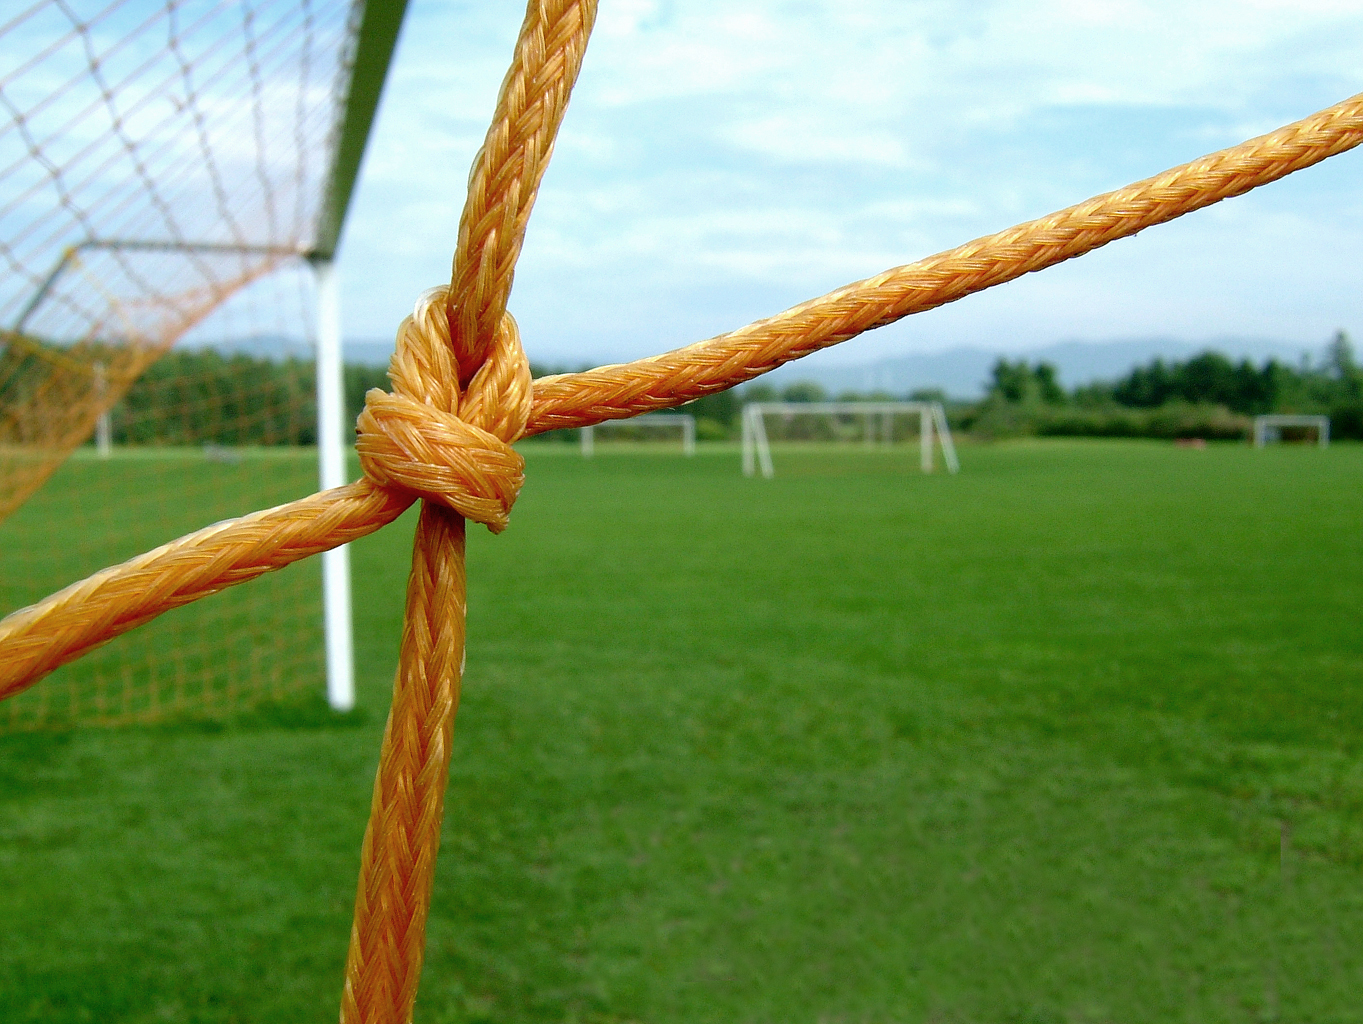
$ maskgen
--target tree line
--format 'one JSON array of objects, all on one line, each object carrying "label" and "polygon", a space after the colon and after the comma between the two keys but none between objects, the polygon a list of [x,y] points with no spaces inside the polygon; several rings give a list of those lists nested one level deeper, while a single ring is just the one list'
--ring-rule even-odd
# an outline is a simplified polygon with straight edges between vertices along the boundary
[{"label": "tree line", "polygon": [[[316,443],[315,363],[311,360],[292,358],[278,360],[207,350],[173,350],[151,366],[132,384],[110,413],[112,442],[119,445],[311,445]],[[344,368],[343,393],[347,422],[355,422],[370,388],[390,389],[386,367],[348,364]],[[688,407],[704,425],[699,434],[707,440],[725,436],[736,419],[737,399],[731,391],[700,399]],[[577,441],[577,431],[558,431],[545,437],[549,441]],[[531,366],[534,377],[563,371],[558,367]]]},{"label": "tree line", "polygon": [[[1259,365],[1208,350],[1184,361],[1155,359],[1114,380],[1065,389],[1053,364],[1000,358],[992,368],[985,397],[975,402],[948,402],[938,388],[907,393],[845,391],[832,396],[816,383],[800,382],[778,389],[761,381],[700,399],[684,407],[697,417],[699,438],[724,440],[737,434],[740,405],[747,401],[894,400],[933,400],[945,402],[953,427],[992,437],[1018,434],[1235,438],[1246,436],[1252,415],[1273,412],[1329,414],[1334,436],[1363,438],[1363,376],[1348,335],[1337,332],[1321,361],[1294,366],[1271,358]],[[208,350],[174,350],[147,370],[129,389],[110,415],[115,444],[311,445],[316,441],[315,366],[309,359],[275,360]],[[346,416],[353,423],[370,388],[389,388],[386,368],[349,364],[343,369]],[[576,431],[559,431],[544,437],[545,443],[576,441]],[[537,377],[558,369],[531,367]]]},{"label": "tree line", "polygon": [[1339,330],[1328,345],[1323,360],[1292,365],[1271,358],[1258,365],[1245,358],[1236,362],[1210,349],[1183,361],[1157,359],[1136,367],[1117,380],[1087,384],[1066,392],[1052,364],[1000,359],[994,364],[986,398],[969,409],[957,410],[963,426],[985,434],[1019,433],[1116,436],[1180,436],[1235,439],[1248,435],[1252,416],[1271,413],[1320,414],[1330,416],[1332,436],[1363,438],[1363,378],[1348,334]]}]

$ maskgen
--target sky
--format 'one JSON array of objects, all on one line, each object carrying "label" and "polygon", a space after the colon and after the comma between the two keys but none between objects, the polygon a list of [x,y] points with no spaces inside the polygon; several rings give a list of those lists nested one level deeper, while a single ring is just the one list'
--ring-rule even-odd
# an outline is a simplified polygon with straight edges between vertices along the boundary
[{"label": "sky", "polygon": [[[605,0],[534,212],[510,302],[532,361],[570,367],[646,356],[723,332],[850,282],[1058,209],[1270,130],[1363,90],[1363,1],[1136,2],[1132,0],[841,0]],[[970,345],[1015,352],[1069,339],[1267,339],[1318,349],[1338,327],[1362,334],[1363,153],[1352,152],[1262,189],[1044,272],[855,339],[820,358],[854,363]],[[352,340],[388,339],[422,290],[447,280],[469,168],[486,130],[524,9],[516,0],[412,0],[341,247],[344,332]]]}]

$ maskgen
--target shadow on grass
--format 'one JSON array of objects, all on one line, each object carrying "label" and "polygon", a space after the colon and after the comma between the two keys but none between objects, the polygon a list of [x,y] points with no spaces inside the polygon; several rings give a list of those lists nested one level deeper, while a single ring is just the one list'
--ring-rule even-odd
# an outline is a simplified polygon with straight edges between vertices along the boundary
[{"label": "shadow on grass", "polygon": [[327,730],[357,728],[369,724],[370,713],[359,707],[343,713],[333,710],[322,696],[310,693],[279,700],[266,701],[231,714],[213,715],[194,710],[170,715],[156,721],[108,726],[55,722],[42,729],[0,735],[0,755],[11,754],[28,763],[51,756],[69,743],[78,733],[101,733],[112,736],[123,734],[212,734],[282,730]]},{"label": "shadow on grass", "polygon": [[253,732],[279,730],[306,731],[358,728],[367,724],[370,717],[365,709],[359,707],[343,713],[332,709],[320,694],[308,693],[282,700],[262,702],[251,708],[223,717],[207,717],[201,714],[186,714],[143,726],[130,727],[156,732],[217,734],[227,732]]}]

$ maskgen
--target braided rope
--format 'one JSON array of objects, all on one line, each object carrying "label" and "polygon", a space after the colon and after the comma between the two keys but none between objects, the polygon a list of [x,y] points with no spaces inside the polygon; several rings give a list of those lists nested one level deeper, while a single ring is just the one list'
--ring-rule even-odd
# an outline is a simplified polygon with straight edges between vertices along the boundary
[{"label": "braided rope", "polygon": [[15,695],[60,666],[165,612],[370,533],[397,518],[414,498],[378,488],[367,479],[281,506],[209,526],[64,588],[41,603],[15,611],[0,622],[0,699]]},{"label": "braided rope", "polygon": [[405,1024],[410,1021],[420,972],[464,651],[465,629],[465,516],[501,531],[523,480],[523,461],[510,445],[521,437],[552,429],[581,426],[675,405],[733,386],[820,348],[1049,266],[1279,178],[1363,143],[1363,94],[1277,131],[1050,215],[859,282],[728,334],[649,359],[531,382],[516,324],[505,310],[525,229],[595,18],[595,0],[531,0],[495,116],[471,177],[449,288],[428,292],[400,329],[390,375],[394,392],[370,391],[358,425],[363,481],[199,531],[83,581],[0,621],[0,699],[18,693],[56,667],[167,610],[374,531],[422,498],[399,663],[364,843],[340,1019],[347,1024]]},{"label": "braided rope", "polygon": [[596,13],[596,1],[531,0],[517,43],[515,57],[501,87],[496,112],[471,174],[452,271],[451,294],[459,299],[451,309],[451,333],[462,382],[468,380],[482,363],[486,348],[505,310],[531,210],[580,66]]},{"label": "braided rope", "polygon": [[405,1024],[410,1021],[425,952],[425,931],[440,837],[454,719],[463,668],[466,618],[465,515],[501,531],[523,481],[523,460],[509,445],[524,434],[531,410],[533,384],[516,325],[505,308],[528,217],[581,63],[595,14],[595,0],[531,0],[485,144],[474,166],[449,288],[426,293],[400,331],[390,374],[395,393],[370,392],[360,422],[359,455],[371,481],[425,498],[415,538],[399,662],[361,856],[361,866],[341,1003],[341,1024]]},{"label": "braided rope", "polygon": [[1363,93],[1271,133],[1200,158],[1134,184],[847,286],[732,332],[655,357],[537,381],[529,433],[594,423],[672,406],[737,385],[788,362],[872,330],[1087,253],[1112,242],[1267,184],[1363,144]]},{"label": "braided rope", "polygon": [[[531,404],[531,377],[513,319],[504,313],[484,361],[461,396],[455,373],[445,289],[428,292],[401,330],[392,374],[395,396],[372,391],[361,423],[360,456],[368,474],[425,496],[415,538],[399,663],[361,856],[361,868],[343,990],[341,1020],[346,1024],[409,1021],[424,954],[424,933],[439,841],[455,711],[458,703],[465,639],[465,515],[499,530],[522,482],[523,460],[508,444],[523,432]],[[444,454],[448,462],[422,462]]]}]

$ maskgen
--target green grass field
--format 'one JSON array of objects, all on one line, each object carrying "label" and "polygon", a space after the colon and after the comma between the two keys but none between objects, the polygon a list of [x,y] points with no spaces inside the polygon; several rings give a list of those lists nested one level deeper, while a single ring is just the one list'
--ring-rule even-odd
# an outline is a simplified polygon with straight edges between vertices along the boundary
[{"label": "green grass field", "polygon": [[[546,447],[528,448],[528,483],[504,536],[470,535],[470,647],[418,1022],[1214,1022],[1363,1020],[1363,528],[1363,447],[1180,450],[1164,444],[1025,442],[963,448],[959,477],[914,473],[915,452],[778,452],[775,481],[742,479],[735,452],[600,451],[591,463]],[[401,616],[411,517],[354,548],[362,714],[338,721],[314,705],[273,706],[231,722],[0,736],[0,1021],[289,1022],[334,1020],[362,834]]]}]

